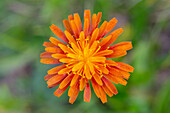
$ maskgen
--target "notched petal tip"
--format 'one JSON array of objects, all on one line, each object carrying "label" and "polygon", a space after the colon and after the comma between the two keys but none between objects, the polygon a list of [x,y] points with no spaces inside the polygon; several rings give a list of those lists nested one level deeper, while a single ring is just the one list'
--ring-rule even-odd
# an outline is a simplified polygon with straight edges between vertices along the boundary
[{"label": "notched petal tip", "polygon": [[121,62],[115,62],[118,63],[118,67],[117,65],[116,67],[128,72],[133,72],[134,71],[134,67],[133,67],[128,64]]},{"label": "notched petal tip", "polygon": [[86,102],[90,102],[91,96],[91,91],[89,83],[87,83],[85,87],[84,94],[84,101]]},{"label": "notched petal tip", "polygon": [[47,64],[56,64],[60,63],[59,60],[51,58],[43,58],[39,61],[42,63]]}]

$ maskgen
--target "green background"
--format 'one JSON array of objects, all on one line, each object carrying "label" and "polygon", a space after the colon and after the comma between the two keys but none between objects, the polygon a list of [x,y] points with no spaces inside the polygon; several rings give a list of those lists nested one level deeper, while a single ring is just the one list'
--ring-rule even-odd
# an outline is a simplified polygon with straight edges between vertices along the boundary
[{"label": "green background", "polygon": [[[170,43],[170,0],[0,0],[0,113],[108,113],[170,113]],[[128,52],[127,56],[112,60],[119,60],[131,65],[136,68],[128,81],[127,86],[117,85],[116,86],[119,92],[116,96],[108,97],[108,101],[106,104],[102,104],[100,100],[95,96],[94,91],[92,91],[92,96],[90,104],[83,101],[83,95],[81,92],[73,105],[68,103],[67,91],[59,98],[54,96],[53,92],[58,88],[48,89],[44,78],[47,70],[53,67],[55,65],[46,65],[40,63],[40,53],[44,51],[43,42],[48,40],[49,37],[54,35],[49,28],[52,23],[64,30],[62,20],[67,18],[68,15],[78,12],[83,20],[83,13],[84,9],[90,9],[92,13],[102,12],[102,23],[105,19],[108,21],[114,17],[116,17],[119,21],[116,28],[122,27],[124,29],[124,33],[118,38],[116,42],[127,41],[131,40],[134,48]]]}]

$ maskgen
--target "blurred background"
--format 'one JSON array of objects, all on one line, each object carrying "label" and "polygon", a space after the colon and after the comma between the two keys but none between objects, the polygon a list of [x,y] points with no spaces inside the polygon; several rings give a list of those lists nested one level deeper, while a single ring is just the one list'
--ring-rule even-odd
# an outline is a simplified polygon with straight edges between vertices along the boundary
[{"label": "blurred background", "polygon": [[[105,113],[170,113],[170,35],[170,0],[0,0],[0,113]],[[80,93],[75,103],[72,105],[68,103],[67,91],[59,98],[54,96],[53,92],[58,88],[48,89],[44,78],[47,70],[53,67],[55,65],[46,65],[40,63],[40,53],[44,51],[44,47],[42,45],[44,41],[48,41],[49,37],[54,35],[48,27],[53,23],[63,30],[64,30],[62,20],[67,18],[68,15],[78,12],[83,20],[83,15],[84,9],[90,9],[92,13],[103,12],[102,21],[106,20],[108,21],[114,17],[116,17],[119,21],[115,29],[121,27],[124,29],[124,33],[118,38],[116,42],[131,40],[134,48],[128,52],[128,55],[114,60],[121,61],[132,65],[136,69],[128,81],[128,86],[116,85],[119,93],[116,96],[108,97],[108,101],[106,104],[102,104],[100,100],[95,96],[94,91],[92,91],[92,96],[90,104],[83,101],[83,94]]]}]

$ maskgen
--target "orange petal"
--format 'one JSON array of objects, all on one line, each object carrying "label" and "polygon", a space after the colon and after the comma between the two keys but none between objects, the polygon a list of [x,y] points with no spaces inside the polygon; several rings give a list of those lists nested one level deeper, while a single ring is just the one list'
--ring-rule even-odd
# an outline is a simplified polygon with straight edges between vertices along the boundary
[{"label": "orange petal", "polygon": [[73,31],[74,35],[76,38],[76,40],[79,36],[79,32],[74,20],[73,21],[72,19],[70,24]]},{"label": "orange petal", "polygon": [[53,88],[57,86],[61,83],[64,78],[62,79],[56,83],[46,87],[50,88]]},{"label": "orange petal", "polygon": [[69,74],[61,83],[59,87],[61,89],[62,89],[68,84],[69,84],[72,79],[73,75],[74,74]]},{"label": "orange petal", "polygon": [[86,84],[85,78],[81,77],[80,81],[80,85],[79,88],[81,92],[84,88]]},{"label": "orange petal", "polygon": [[84,66],[84,72],[87,79],[91,79],[92,75],[91,75],[89,66],[86,64]]},{"label": "orange petal", "polygon": [[43,58],[51,57],[52,53],[46,52],[44,52],[40,54],[40,57]]},{"label": "orange petal", "polygon": [[68,41],[65,35],[62,31],[62,30],[58,28],[58,27],[53,24],[50,26],[50,28],[54,34],[67,43],[68,43]]},{"label": "orange petal", "polygon": [[98,84],[102,86],[103,84],[103,83],[100,77],[98,77],[100,76],[95,73],[93,76],[93,77]]},{"label": "orange petal", "polygon": [[102,79],[105,84],[110,91],[116,95],[118,92],[115,86],[113,85],[115,84],[113,84],[108,80],[104,77],[102,77]]},{"label": "orange petal", "polygon": [[111,74],[116,76],[120,76],[118,77],[122,76],[122,73],[117,69],[113,67],[111,68],[109,68]]},{"label": "orange petal", "polygon": [[127,81],[122,78],[122,74],[121,76],[113,74],[109,74],[104,76],[106,77],[111,81],[114,83],[118,84],[119,83],[123,85],[126,85],[127,83]]},{"label": "orange petal", "polygon": [[68,91],[68,95],[69,97],[73,94],[74,90],[73,88],[75,86],[73,86],[71,87],[70,87]]},{"label": "orange petal", "polygon": [[130,75],[131,74],[127,72],[122,70],[118,70],[122,73],[122,77],[126,79],[127,81],[129,79]]},{"label": "orange petal", "polygon": [[47,64],[57,64],[62,62],[59,62],[59,60],[52,58],[43,58],[39,61],[42,63]]},{"label": "orange petal", "polygon": [[91,30],[91,34],[93,32],[95,27],[96,27],[96,24],[97,20],[96,22],[97,17],[96,14],[93,14],[92,19]]},{"label": "orange petal", "polygon": [[77,97],[79,93],[79,86],[77,84],[75,88],[74,87],[74,92],[73,93],[70,97],[69,101],[72,105],[73,104]]},{"label": "orange petal", "polygon": [[88,19],[89,21],[89,26],[91,22],[91,14],[90,10],[85,10],[84,13],[84,20]]},{"label": "orange petal", "polygon": [[70,25],[69,21],[66,19],[62,21],[64,22],[63,23],[66,30],[71,34],[73,34],[73,32]]},{"label": "orange petal", "polygon": [[93,63],[89,62],[87,64],[89,67],[91,74],[93,75],[95,72],[94,68]]},{"label": "orange petal", "polygon": [[104,21],[100,27],[99,30],[99,35],[98,40],[103,37],[103,34],[107,26],[108,22],[106,21]]},{"label": "orange petal", "polygon": [[71,43],[71,46],[75,52],[79,54],[80,53],[81,53],[80,49],[77,47],[77,43],[76,45],[73,43]]},{"label": "orange petal", "polygon": [[98,46],[98,42],[96,41],[94,41],[91,46],[90,49],[89,55],[94,54],[94,51],[95,53]]},{"label": "orange petal", "polygon": [[49,52],[50,53],[63,53],[63,52],[60,48],[48,47],[44,49],[46,50],[45,51]]},{"label": "orange petal", "polygon": [[78,80],[79,76],[78,74],[75,74],[74,77],[73,77],[71,82],[70,85],[71,86],[75,85],[76,81]]},{"label": "orange petal", "polygon": [[100,51],[93,56],[104,56],[109,55],[113,53],[113,50],[104,50]]},{"label": "orange petal", "polygon": [[106,56],[106,58],[112,58],[125,56],[127,53],[125,50],[117,50],[113,51],[114,52],[110,55]]},{"label": "orange petal", "polygon": [[73,68],[72,67],[72,71],[76,71],[81,69],[84,65],[84,62],[80,62],[76,64],[75,64]]},{"label": "orange petal", "polygon": [[81,31],[80,33],[79,40],[81,41],[79,41],[81,48],[84,48],[85,44],[85,38],[84,31]]},{"label": "orange petal", "polygon": [[52,43],[48,42],[44,42],[43,45],[43,46],[48,47],[54,47],[56,46]]},{"label": "orange petal", "polygon": [[67,67],[62,69],[57,73],[59,74],[63,74],[68,73],[72,70],[71,69]]},{"label": "orange petal", "polygon": [[70,23],[72,19],[73,21],[74,19],[73,15],[69,15],[68,17]]},{"label": "orange petal", "polygon": [[85,87],[84,94],[84,101],[86,102],[90,102],[91,96],[91,91],[90,86],[88,81]]},{"label": "orange petal", "polygon": [[76,84],[72,86],[71,85],[68,91],[68,96],[71,97],[73,95],[75,87],[77,87],[78,83],[78,81],[76,81]]},{"label": "orange petal", "polygon": [[111,81],[112,82],[116,84],[118,84],[120,82],[116,79],[115,78],[112,74],[104,74],[104,78],[105,77]]},{"label": "orange petal", "polygon": [[52,54],[52,57],[58,59],[66,58],[67,56],[64,54],[60,54],[56,53],[58,54]]},{"label": "orange petal", "polygon": [[59,97],[64,93],[67,88],[68,88],[69,84],[67,84],[64,88],[60,89],[59,87],[54,93],[55,96]]},{"label": "orange petal", "polygon": [[122,42],[114,45],[109,48],[109,49],[114,50],[129,50],[133,48],[132,45],[131,41],[126,41],[128,42]]},{"label": "orange petal", "polygon": [[69,53],[65,56],[75,59],[79,58],[78,57],[78,55],[70,53]]},{"label": "orange petal", "polygon": [[118,21],[116,18],[112,18],[108,23],[106,29],[104,33],[104,36],[108,33],[114,28]]},{"label": "orange petal", "polygon": [[127,82],[127,81],[122,78],[123,77],[113,76],[119,83],[125,86],[126,86]]},{"label": "orange petal", "polygon": [[116,67],[125,71],[129,72],[133,72],[134,68],[131,66],[127,64],[120,62],[115,62],[119,64],[116,66]]},{"label": "orange petal", "polygon": [[57,74],[48,74],[44,77],[45,81],[50,79],[51,78]]},{"label": "orange petal", "polygon": [[58,60],[63,63],[68,63],[75,62],[75,60],[70,58],[62,58]]},{"label": "orange petal", "polygon": [[98,63],[98,65],[96,62],[96,64],[102,72],[104,74],[109,74],[109,70],[104,66],[103,65]]},{"label": "orange petal", "polygon": [[111,67],[113,68],[110,68],[110,72],[112,75],[125,78],[127,81],[130,75],[128,72],[122,70],[115,67]]},{"label": "orange petal", "polygon": [[102,87],[104,91],[105,91],[108,96],[112,97],[113,95],[113,93],[107,88],[105,84],[102,86]]},{"label": "orange petal", "polygon": [[90,23],[89,25],[89,20],[86,18],[84,22],[84,29],[83,27],[85,36],[86,38],[89,34],[89,27]]},{"label": "orange petal", "polygon": [[105,63],[106,58],[104,57],[91,57],[88,59],[92,62],[101,62]]},{"label": "orange petal", "polygon": [[124,31],[122,30],[124,29],[120,28],[115,30],[111,33],[109,34],[113,35],[112,44],[116,39],[113,37],[117,37]]},{"label": "orange petal", "polygon": [[93,78],[92,77],[91,81],[93,89],[97,97],[100,98],[101,96],[99,89],[99,86]]},{"label": "orange petal", "polygon": [[69,103],[73,104],[75,101],[79,93],[79,91],[75,91],[77,92],[74,92],[74,95],[70,97],[69,102]]},{"label": "orange petal", "polygon": [[61,44],[66,45],[64,43],[53,37],[50,37],[49,39],[54,45],[58,46],[58,44]]},{"label": "orange petal", "polygon": [[118,65],[115,61],[109,60],[104,61],[110,66],[117,66]]},{"label": "orange petal", "polygon": [[93,33],[89,42],[90,47],[94,41],[96,41],[97,38],[99,34],[99,30],[100,29],[96,28]]},{"label": "orange petal", "polygon": [[96,24],[95,28],[97,28],[101,20],[102,12],[98,12],[96,19]]},{"label": "orange petal", "polygon": [[74,16],[74,20],[79,31],[79,33],[82,29],[82,25],[80,17],[78,13],[75,13]]},{"label": "orange petal", "polygon": [[76,46],[77,44],[74,38],[68,31],[64,31],[66,36],[69,41],[69,43],[74,43]]},{"label": "orange petal", "polygon": [[106,103],[107,101],[107,97],[105,93],[105,92],[101,86],[99,86],[99,90],[101,95],[100,100],[101,98],[102,103]]},{"label": "orange petal", "polygon": [[61,80],[66,77],[66,74],[62,74],[64,75],[57,75],[51,78],[47,81],[48,87],[49,87],[55,84]]},{"label": "orange petal", "polygon": [[71,49],[67,46],[62,44],[58,44],[59,47],[66,53],[72,53]]},{"label": "orange petal", "polygon": [[46,73],[50,74],[54,74],[59,73],[57,72],[66,67],[65,63],[64,65],[62,65],[55,67],[51,69]]},{"label": "orange petal", "polygon": [[109,34],[112,36],[110,40],[106,43],[103,45],[101,49],[105,49],[112,44],[123,31],[123,30],[124,29],[120,28],[116,30]]},{"label": "orange petal", "polygon": [[99,43],[99,47],[100,45],[101,47],[108,43],[112,37],[112,35],[108,35],[105,39],[104,37],[103,40]]}]

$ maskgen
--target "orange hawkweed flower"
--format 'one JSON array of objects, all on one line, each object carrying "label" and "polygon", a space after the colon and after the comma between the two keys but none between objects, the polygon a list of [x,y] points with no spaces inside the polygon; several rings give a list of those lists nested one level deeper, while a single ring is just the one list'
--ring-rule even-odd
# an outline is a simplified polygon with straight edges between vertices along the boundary
[{"label": "orange hawkweed flower", "polygon": [[110,46],[124,30],[121,28],[112,31],[117,22],[116,18],[111,19],[109,22],[105,21],[102,24],[98,29],[98,27],[101,17],[102,13],[100,11],[97,15],[93,13],[92,19],[90,10],[84,10],[84,26],[82,26],[82,23],[78,13],[68,16],[68,20],[66,19],[62,21],[66,30],[64,32],[54,25],[51,25],[50,28],[54,34],[62,40],[62,41],[50,36],[50,42],[44,42],[43,46],[45,46],[45,52],[40,54],[41,59],[40,63],[51,64],[61,64],[53,68],[48,71],[46,77],[45,75],[45,80],[47,80],[48,87],[51,88],[55,87],[59,85],[58,89],[54,93],[58,98],[64,93],[67,88],[69,88],[68,93],[70,103],[74,103],[80,91],[84,91],[84,102],[90,102],[91,96],[91,92],[90,81],[97,97],[101,99],[102,103],[107,102],[107,98],[106,94],[110,97],[117,94],[118,92],[114,84],[112,83],[126,85],[128,79],[130,75],[129,72],[133,72],[134,68],[127,64],[106,59],[111,58],[120,57],[126,55],[128,50],[132,49],[132,45],[130,41],[123,42]]}]

